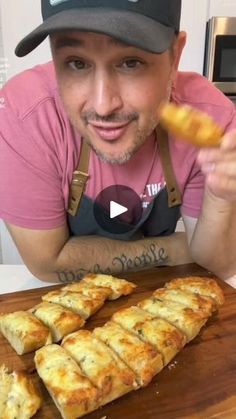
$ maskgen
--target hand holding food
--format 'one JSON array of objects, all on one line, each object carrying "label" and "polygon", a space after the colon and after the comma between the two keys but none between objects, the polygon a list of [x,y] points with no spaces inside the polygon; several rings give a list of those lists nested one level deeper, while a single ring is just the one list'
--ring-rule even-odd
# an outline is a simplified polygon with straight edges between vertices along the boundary
[{"label": "hand holding food", "polygon": [[165,103],[159,110],[160,123],[167,131],[179,138],[191,143],[196,146],[201,147],[215,147],[220,145],[222,137],[224,133],[223,129],[209,116],[205,113],[202,112],[187,105],[177,105],[173,103]]}]

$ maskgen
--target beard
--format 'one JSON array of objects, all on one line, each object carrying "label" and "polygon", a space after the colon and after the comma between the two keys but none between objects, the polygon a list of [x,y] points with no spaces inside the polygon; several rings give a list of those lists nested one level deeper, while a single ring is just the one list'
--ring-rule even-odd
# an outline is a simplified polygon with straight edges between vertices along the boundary
[{"label": "beard", "polygon": [[127,163],[142,146],[151,135],[157,126],[158,124],[158,120],[156,116],[150,119],[146,125],[143,129],[138,129],[134,137],[132,144],[128,147],[115,155],[113,152],[106,152],[102,151],[98,148],[94,144],[92,137],[87,134],[86,126],[91,122],[99,121],[116,122],[124,122],[138,120],[139,118],[138,114],[120,115],[111,115],[107,117],[101,117],[91,112],[84,115],[82,113],[83,128],[79,127],[78,120],[69,115],[71,123],[75,129],[82,137],[84,141],[88,144],[98,157],[102,161],[106,163],[115,164],[121,165]]},{"label": "beard", "polygon": [[156,122],[152,122],[149,127],[144,130],[138,130],[133,142],[131,146],[125,150],[114,156],[113,153],[103,152],[95,147],[90,137],[85,135],[83,138],[86,142],[92,149],[99,158],[101,160],[106,163],[122,165],[128,162],[142,146],[151,135],[156,127],[157,123]]}]

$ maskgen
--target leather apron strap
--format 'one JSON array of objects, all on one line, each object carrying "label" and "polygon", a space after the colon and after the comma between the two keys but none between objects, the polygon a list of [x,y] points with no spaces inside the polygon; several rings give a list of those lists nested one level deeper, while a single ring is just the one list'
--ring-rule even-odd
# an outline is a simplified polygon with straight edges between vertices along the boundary
[{"label": "leather apron strap", "polygon": [[177,183],[172,164],[169,147],[168,133],[159,125],[156,130],[156,134],[159,148],[160,157],[164,174],[168,196],[168,204],[169,208],[171,208],[181,204],[182,202],[181,194]]},{"label": "leather apron strap", "polygon": [[81,143],[81,151],[78,165],[76,169],[73,173],[72,181],[70,186],[69,201],[68,208],[67,212],[71,215],[76,216],[84,190],[85,190],[86,184],[89,177],[88,171],[90,151],[90,147],[82,138]]},{"label": "leather apron strap", "polygon": [[[161,161],[164,174],[166,182],[166,186],[168,194],[168,205],[170,208],[181,204],[182,202],[181,195],[175,176],[172,165],[169,148],[168,134],[162,127],[158,126],[156,130]],[[90,151],[90,146],[86,145],[88,144],[82,140],[80,157],[78,165],[76,169],[73,173],[72,181],[70,186],[69,201],[68,209],[67,211],[70,215],[75,216],[77,214],[82,196],[86,186],[87,181],[89,177],[88,171]]]}]

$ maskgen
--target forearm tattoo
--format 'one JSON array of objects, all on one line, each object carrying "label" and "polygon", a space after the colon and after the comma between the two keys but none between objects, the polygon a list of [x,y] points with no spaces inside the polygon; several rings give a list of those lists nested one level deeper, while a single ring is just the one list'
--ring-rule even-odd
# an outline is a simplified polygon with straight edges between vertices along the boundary
[{"label": "forearm tattoo", "polygon": [[122,273],[140,270],[148,267],[159,266],[164,266],[168,264],[169,259],[164,248],[160,248],[154,243],[149,246],[149,248],[133,258],[127,257],[124,253],[118,256],[114,257],[109,267],[102,269],[100,265],[96,264],[89,269],[80,268],[76,270],[59,271],[55,272],[58,278],[59,282],[66,283],[81,280],[85,275],[89,273],[93,273],[98,274],[98,273],[109,274],[116,272]]}]

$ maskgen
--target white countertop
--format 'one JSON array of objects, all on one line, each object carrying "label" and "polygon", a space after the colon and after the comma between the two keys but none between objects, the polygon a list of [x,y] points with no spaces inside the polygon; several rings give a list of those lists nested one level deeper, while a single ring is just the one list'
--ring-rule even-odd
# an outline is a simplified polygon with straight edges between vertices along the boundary
[{"label": "white countertop", "polygon": [[2,294],[19,291],[36,288],[39,288],[53,285],[53,283],[48,283],[40,280],[33,276],[30,272],[25,265],[0,265],[0,294]]}]

